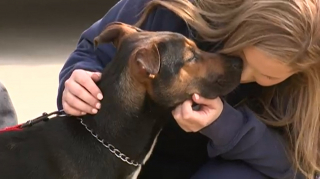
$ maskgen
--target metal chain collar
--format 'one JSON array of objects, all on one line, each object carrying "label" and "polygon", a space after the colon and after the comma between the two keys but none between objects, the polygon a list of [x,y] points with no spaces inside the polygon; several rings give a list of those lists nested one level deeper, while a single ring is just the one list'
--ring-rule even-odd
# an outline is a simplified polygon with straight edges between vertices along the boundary
[{"label": "metal chain collar", "polygon": [[105,147],[118,158],[122,160],[124,162],[130,165],[137,167],[141,165],[137,162],[131,159],[124,154],[119,150],[112,145],[105,142],[104,139],[102,139],[95,133],[90,129],[89,130],[88,126],[84,123],[82,118],[77,118],[79,119],[81,124],[86,128],[86,130],[90,132],[93,137],[94,137]]}]

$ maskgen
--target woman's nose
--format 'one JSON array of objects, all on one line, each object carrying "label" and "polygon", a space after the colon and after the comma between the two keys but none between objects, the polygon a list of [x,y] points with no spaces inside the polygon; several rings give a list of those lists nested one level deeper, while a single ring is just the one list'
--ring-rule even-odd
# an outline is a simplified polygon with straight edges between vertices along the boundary
[{"label": "woman's nose", "polygon": [[252,69],[246,65],[245,65],[242,72],[241,77],[241,83],[247,83],[256,81],[254,79],[254,73],[253,69]]}]

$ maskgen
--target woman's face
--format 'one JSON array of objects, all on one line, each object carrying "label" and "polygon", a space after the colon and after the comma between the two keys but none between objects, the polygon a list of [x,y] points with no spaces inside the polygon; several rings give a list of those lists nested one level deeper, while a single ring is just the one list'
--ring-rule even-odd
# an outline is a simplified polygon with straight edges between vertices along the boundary
[{"label": "woman's face", "polygon": [[255,82],[262,86],[271,86],[279,83],[283,81],[289,77],[294,74],[293,70],[288,66],[284,64],[278,59],[276,59],[267,54],[255,47],[248,47],[243,50],[243,54],[241,56],[243,60],[244,64],[243,71],[241,77],[241,83],[246,83]]}]

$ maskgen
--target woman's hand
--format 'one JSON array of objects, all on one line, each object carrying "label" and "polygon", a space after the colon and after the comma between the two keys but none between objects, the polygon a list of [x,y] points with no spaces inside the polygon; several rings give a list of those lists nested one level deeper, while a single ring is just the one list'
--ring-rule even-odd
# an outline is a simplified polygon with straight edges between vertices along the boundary
[{"label": "woman's hand", "polygon": [[62,103],[64,111],[68,114],[77,116],[84,115],[87,113],[93,114],[97,113],[97,112],[101,105],[99,101],[103,98],[102,94],[100,90],[95,83],[97,81],[101,79],[101,73],[97,72],[91,72],[79,69],[72,72],[72,74],[69,79],[65,81],[65,88],[63,92],[62,99]]},{"label": "woman's hand", "polygon": [[220,98],[212,99],[207,99],[200,96],[196,94],[195,93],[192,97],[193,101],[201,106],[199,111],[195,111],[191,108],[193,103],[191,99],[186,101],[182,104],[176,107],[172,112],[173,116],[181,128],[187,132],[196,132],[200,130],[214,122],[220,115],[222,113],[223,107],[223,103]]}]

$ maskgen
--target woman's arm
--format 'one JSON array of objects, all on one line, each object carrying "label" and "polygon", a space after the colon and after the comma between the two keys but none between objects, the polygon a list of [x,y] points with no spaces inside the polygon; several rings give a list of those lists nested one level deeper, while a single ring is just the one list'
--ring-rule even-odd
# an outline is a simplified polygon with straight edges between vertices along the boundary
[{"label": "woman's arm", "polygon": [[[73,71],[77,69],[82,69],[95,72],[101,72],[107,63],[111,61],[116,51],[116,49],[110,44],[99,45],[98,49],[94,51],[93,39],[100,34],[107,24],[116,21],[123,22],[129,24],[135,24],[139,18],[138,14],[143,10],[145,4],[151,0],[121,0],[112,8],[107,13],[104,17],[96,22],[81,34],[79,41],[75,50],[68,58],[59,75],[59,85],[57,101],[58,109],[62,109],[62,94],[65,87],[64,85],[66,80],[70,77]],[[145,30],[154,31],[167,31],[178,32],[187,35],[188,31],[185,22],[169,11],[163,8],[157,8],[151,15],[150,14],[141,28]]]},{"label": "woman's arm", "polygon": [[252,167],[270,177],[276,179],[293,179],[295,173],[291,163],[286,152],[283,139],[280,134],[268,127],[258,119],[252,111],[245,107],[241,107],[236,110],[227,103],[225,101],[223,111],[218,119],[210,125],[200,131],[204,135],[211,139],[208,145],[208,152],[210,157],[215,157],[220,156],[227,160],[241,160],[247,163]]}]

